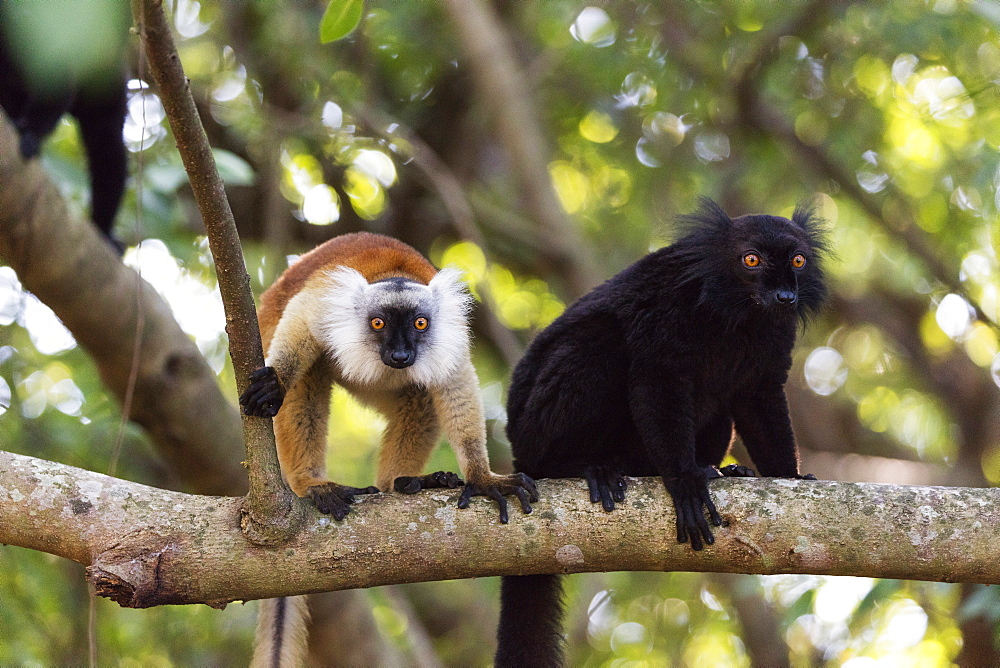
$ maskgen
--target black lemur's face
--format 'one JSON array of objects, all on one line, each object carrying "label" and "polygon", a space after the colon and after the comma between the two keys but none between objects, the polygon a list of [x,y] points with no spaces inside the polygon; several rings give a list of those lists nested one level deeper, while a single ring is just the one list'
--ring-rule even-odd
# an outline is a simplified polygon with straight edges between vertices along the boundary
[{"label": "black lemur's face", "polygon": [[730,327],[736,327],[747,319],[765,315],[779,318],[787,315],[804,319],[819,308],[825,296],[822,262],[826,245],[821,223],[810,208],[798,208],[791,220],[777,216],[754,214],[731,219],[715,203],[707,202],[700,212],[682,219],[691,225],[690,233],[671,248],[683,266],[680,278],[682,284],[700,285],[697,303]]},{"label": "black lemur's face", "polygon": [[736,277],[753,303],[766,309],[786,310],[798,313],[801,299],[811,300],[809,293],[802,294],[802,287],[808,287],[812,279],[812,264],[816,258],[808,238],[801,228],[790,221],[781,217],[762,215],[749,215],[734,219],[731,233],[730,262]]}]

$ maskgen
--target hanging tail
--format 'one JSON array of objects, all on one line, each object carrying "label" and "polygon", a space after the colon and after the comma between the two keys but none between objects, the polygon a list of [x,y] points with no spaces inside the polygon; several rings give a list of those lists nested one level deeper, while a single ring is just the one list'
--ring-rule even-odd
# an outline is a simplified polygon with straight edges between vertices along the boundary
[{"label": "hanging tail", "polygon": [[253,658],[251,664],[252,668],[297,668],[306,665],[306,657],[308,650],[308,625],[310,617],[306,595],[263,600],[259,607],[258,620]]},{"label": "hanging tail", "polygon": [[563,607],[561,577],[556,575],[531,575],[527,576],[506,576],[501,579],[501,607],[498,631],[498,647],[495,659],[495,668],[559,668],[564,665],[562,627]]}]

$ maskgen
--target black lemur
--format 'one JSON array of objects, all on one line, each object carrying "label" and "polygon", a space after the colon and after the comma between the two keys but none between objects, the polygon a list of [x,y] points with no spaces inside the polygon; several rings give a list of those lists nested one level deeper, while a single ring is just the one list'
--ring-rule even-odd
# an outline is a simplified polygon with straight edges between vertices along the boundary
[{"label": "black lemur", "polygon": [[[535,478],[585,477],[592,501],[610,511],[626,497],[627,476],[661,476],[676,508],[678,542],[690,541],[695,551],[715,541],[708,523],[722,524],[710,495],[708,482],[723,475],[753,475],[753,471],[740,465],[718,470],[736,430],[761,475],[801,479],[798,458],[783,387],[788,374],[798,323],[818,309],[826,294],[821,262],[827,245],[813,208],[800,205],[790,219],[768,215],[747,215],[732,219],[713,201],[704,198],[699,212],[681,219],[686,231],[682,239],[641,259],[575,302],[534,340],[514,372],[509,393],[507,430],[517,470]],[[561,584],[554,574],[503,577],[496,666],[561,666]]]},{"label": "black lemur", "polygon": [[[125,247],[112,236],[111,230],[125,189],[128,158],[122,135],[127,103],[127,90],[124,68],[111,68],[80,79],[69,76],[63,81],[38,81],[24,63],[32,54],[16,48],[0,28],[0,105],[18,132],[22,157],[27,160],[38,155],[43,139],[51,133],[64,113],[69,113],[77,119],[82,143],[86,153],[91,181],[91,218],[97,228],[120,253]],[[4,12],[0,12],[0,18],[9,18]]]}]

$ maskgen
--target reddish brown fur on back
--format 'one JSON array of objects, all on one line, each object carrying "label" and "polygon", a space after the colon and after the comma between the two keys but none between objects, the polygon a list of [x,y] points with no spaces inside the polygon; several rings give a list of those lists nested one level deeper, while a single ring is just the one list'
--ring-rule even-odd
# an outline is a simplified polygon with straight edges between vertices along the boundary
[{"label": "reddish brown fur on back", "polygon": [[358,271],[370,282],[392,277],[404,277],[427,285],[438,271],[422,255],[410,246],[394,238],[366,232],[358,232],[334,237],[305,254],[282,274],[272,286],[262,295],[259,313],[261,332],[266,351],[275,328],[288,301],[299,292],[316,272],[341,266],[351,267]]}]

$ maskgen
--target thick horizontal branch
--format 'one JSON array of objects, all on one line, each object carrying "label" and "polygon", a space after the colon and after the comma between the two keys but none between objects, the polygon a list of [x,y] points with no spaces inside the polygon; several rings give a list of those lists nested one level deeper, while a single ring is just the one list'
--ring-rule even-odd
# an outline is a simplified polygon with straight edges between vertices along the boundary
[{"label": "thick horizontal branch", "polygon": [[996,535],[1000,535],[999,490],[994,488],[956,488],[760,479],[723,479],[712,482],[713,497],[727,525],[716,530],[716,543],[699,553],[675,541],[673,508],[658,479],[637,479],[619,509],[607,514],[591,502],[581,480],[541,481],[541,499],[530,516],[513,510],[509,525],[500,525],[494,503],[478,497],[468,510],[457,509],[458,491],[425,492],[415,496],[375,495],[362,497],[346,521],[336,522],[312,510],[304,531],[279,549],[254,546],[240,532],[239,498],[195,496],[157,489],[46,461],[0,451],[0,541],[62,556],[86,564],[99,593],[130,607],[191,603],[224,604],[231,601],[390,584],[497,575],[629,570],[823,574],[1000,584],[1000,560],[996,560]]}]

